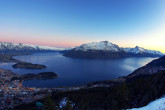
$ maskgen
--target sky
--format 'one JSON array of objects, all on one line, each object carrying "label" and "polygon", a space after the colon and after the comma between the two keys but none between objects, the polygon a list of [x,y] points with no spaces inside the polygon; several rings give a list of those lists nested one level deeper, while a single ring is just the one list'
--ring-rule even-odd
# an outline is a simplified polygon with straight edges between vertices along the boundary
[{"label": "sky", "polygon": [[5,41],[10,42],[31,44],[44,45],[54,46],[59,47],[71,47],[78,46],[84,43],[95,42],[107,40],[122,47],[134,47],[137,45],[143,47],[147,49],[158,50],[165,53],[165,0],[0,0],[0,41]]}]

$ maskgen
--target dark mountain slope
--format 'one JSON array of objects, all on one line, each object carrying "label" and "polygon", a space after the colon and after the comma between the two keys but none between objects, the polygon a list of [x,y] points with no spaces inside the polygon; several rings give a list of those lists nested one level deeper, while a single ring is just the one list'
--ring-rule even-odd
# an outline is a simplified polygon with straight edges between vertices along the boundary
[{"label": "dark mountain slope", "polygon": [[[74,103],[76,107],[73,109],[84,110],[101,110],[99,109],[108,110],[119,110],[124,109],[141,107],[146,105],[152,101],[157,99],[161,97],[161,96],[165,94],[165,71],[161,71],[156,74],[152,74],[145,78],[139,78],[135,79],[128,83],[123,83],[115,85],[110,87],[103,88],[99,88],[81,89],[76,91],[58,92],[54,91],[51,97],[51,98],[54,102],[55,105],[58,105],[59,101],[63,98],[66,97]],[[29,109],[35,108],[35,104],[26,104],[15,108],[15,110],[20,110],[24,109],[25,106]],[[43,103],[44,103],[45,99],[41,100],[39,101]]]},{"label": "dark mountain slope", "polygon": [[132,77],[142,74],[153,74],[160,71],[165,70],[165,56],[164,56],[160,58],[152,61],[145,66],[142,67],[134,71],[132,74],[128,75],[128,77]]}]

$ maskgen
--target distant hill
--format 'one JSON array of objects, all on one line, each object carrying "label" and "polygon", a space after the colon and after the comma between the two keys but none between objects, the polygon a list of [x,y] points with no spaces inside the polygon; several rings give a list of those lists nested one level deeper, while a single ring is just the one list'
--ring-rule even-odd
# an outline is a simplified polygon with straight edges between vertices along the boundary
[{"label": "distant hill", "polygon": [[124,51],[128,53],[132,56],[136,56],[139,57],[137,56],[144,57],[142,56],[146,57],[144,56],[153,57],[159,57],[165,55],[159,51],[145,49],[141,47],[137,46],[134,48],[123,48]]},{"label": "distant hill", "polygon": [[65,50],[63,48],[59,48],[47,46],[43,46],[33,45],[18,43],[14,43],[4,42],[0,42],[0,51],[1,53],[5,53],[20,52],[36,52],[51,51],[58,51]]},{"label": "distant hill", "polygon": [[164,55],[164,54],[159,51],[152,50],[148,50],[141,47],[136,46],[135,48],[125,48],[119,47],[119,46],[108,41],[103,41],[99,42],[95,42],[83,44],[77,47],[73,48],[69,50],[64,53],[64,56],[76,58],[116,58],[133,57],[160,57]]}]

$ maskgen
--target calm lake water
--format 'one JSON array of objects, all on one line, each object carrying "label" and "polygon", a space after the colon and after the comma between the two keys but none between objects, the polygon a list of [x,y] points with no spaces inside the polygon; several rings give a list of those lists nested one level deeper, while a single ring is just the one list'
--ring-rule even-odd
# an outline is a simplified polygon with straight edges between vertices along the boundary
[{"label": "calm lake water", "polygon": [[145,58],[147,57],[139,58],[131,58],[111,59],[104,59],[100,60],[92,59],[77,59],[65,57],[61,54],[57,52],[53,53],[36,53],[32,55],[19,56],[13,57],[19,60],[33,63],[38,64],[46,65],[48,67],[45,69],[34,70],[26,69],[16,69],[12,68],[12,64],[15,64],[13,63],[0,63],[0,68],[8,69],[14,71],[12,72],[22,74],[29,73],[50,72],[54,72],[58,74],[58,78],[57,79],[39,80],[34,80],[24,81],[23,84],[24,86],[33,87],[53,87],[72,86],[76,86],[88,83],[88,82],[95,81],[108,80],[120,77],[120,76],[124,76],[129,74],[139,67],[143,66],[153,60],[155,58]]}]

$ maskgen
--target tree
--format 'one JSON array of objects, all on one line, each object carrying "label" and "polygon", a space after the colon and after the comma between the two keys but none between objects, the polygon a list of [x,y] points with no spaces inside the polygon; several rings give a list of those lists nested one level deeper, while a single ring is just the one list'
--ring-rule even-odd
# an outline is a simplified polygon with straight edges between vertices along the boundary
[{"label": "tree", "polygon": [[128,100],[128,87],[126,83],[125,83],[121,84],[121,85],[116,87],[116,94],[115,92],[116,96],[116,99],[118,103],[117,106],[120,108],[127,108]]},{"label": "tree", "polygon": [[65,110],[73,110],[73,108],[69,100],[68,99],[66,106],[65,105]]},{"label": "tree", "polygon": [[44,105],[45,105],[45,109],[48,110],[56,110],[56,107],[53,101],[49,95],[46,97],[46,99]]}]

